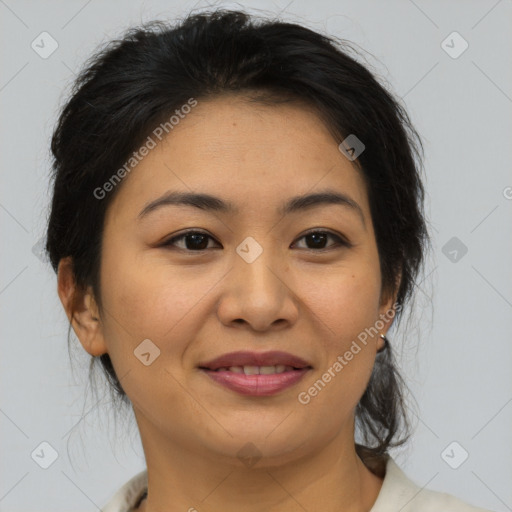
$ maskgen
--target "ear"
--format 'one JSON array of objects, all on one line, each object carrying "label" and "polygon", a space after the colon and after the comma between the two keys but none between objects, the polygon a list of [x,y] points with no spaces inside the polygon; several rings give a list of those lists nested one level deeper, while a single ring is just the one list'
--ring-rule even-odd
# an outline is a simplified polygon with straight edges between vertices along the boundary
[{"label": "ear", "polygon": [[72,257],[66,257],[59,260],[58,273],[58,294],[75,333],[85,350],[90,354],[94,356],[99,356],[107,352],[107,348],[105,342],[100,321],[99,312],[91,287],[84,291],[76,286],[73,268]]},{"label": "ear", "polygon": [[[394,290],[381,293],[381,299],[379,309],[379,319],[384,325],[380,331],[380,333],[385,335],[389,329],[397,313],[400,309],[400,305],[396,305],[396,299],[401,282],[401,271],[397,277]],[[377,350],[383,348],[385,341],[379,336],[377,343]]]}]

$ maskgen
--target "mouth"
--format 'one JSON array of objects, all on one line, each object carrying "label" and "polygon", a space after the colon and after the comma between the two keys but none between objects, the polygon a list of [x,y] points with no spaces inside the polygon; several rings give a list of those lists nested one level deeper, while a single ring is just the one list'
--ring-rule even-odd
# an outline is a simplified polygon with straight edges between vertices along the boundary
[{"label": "mouth", "polygon": [[213,370],[205,369],[201,369],[211,380],[223,387],[242,395],[259,397],[274,395],[298,383],[312,368],[308,367],[298,369],[290,367],[291,369],[278,373],[252,373],[246,374],[245,371],[241,373],[227,369]]},{"label": "mouth", "polygon": [[245,373],[246,375],[282,373],[286,371],[297,370],[313,367],[307,361],[295,355],[286,352],[274,351],[261,353],[245,351],[240,351],[222,355],[210,361],[197,365],[201,369],[216,371],[231,371],[235,373]]},{"label": "mouth", "polygon": [[[224,367],[218,368],[214,370],[206,367],[200,367],[201,370],[209,371],[214,372],[229,372],[238,374],[251,375],[268,375],[281,374],[286,372],[302,370],[305,368],[298,368],[290,366],[282,365],[276,365],[274,366],[236,366]],[[313,367],[307,366],[306,369],[309,369]]]},{"label": "mouth", "polygon": [[313,367],[304,360],[294,355],[282,352],[255,353],[251,352],[236,352],[219,357],[209,362],[200,364],[198,368],[214,381],[224,387],[243,395],[260,396],[270,396],[292,386],[300,381]]}]

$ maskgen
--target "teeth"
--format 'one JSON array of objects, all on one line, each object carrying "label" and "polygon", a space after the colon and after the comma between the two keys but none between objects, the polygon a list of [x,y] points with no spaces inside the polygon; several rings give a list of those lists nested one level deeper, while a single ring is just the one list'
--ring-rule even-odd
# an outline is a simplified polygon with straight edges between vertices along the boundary
[{"label": "teeth", "polygon": [[277,366],[263,366],[259,368],[259,373],[262,374],[273,374],[277,373]]},{"label": "teeth", "polygon": [[256,375],[260,373],[259,368],[258,366],[244,366],[243,369],[245,375]]},{"label": "teeth", "polygon": [[246,375],[254,375],[261,374],[265,375],[276,374],[282,373],[286,371],[293,371],[294,368],[291,366],[282,365],[268,366],[247,366],[235,366],[219,368],[217,371],[228,371],[239,374],[243,373]]}]

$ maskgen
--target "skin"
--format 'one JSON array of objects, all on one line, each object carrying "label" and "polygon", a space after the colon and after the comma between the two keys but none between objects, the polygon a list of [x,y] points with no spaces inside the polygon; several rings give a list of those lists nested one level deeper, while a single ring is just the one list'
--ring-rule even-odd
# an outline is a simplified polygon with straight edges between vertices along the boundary
[{"label": "skin", "polygon": [[[58,271],[58,293],[79,340],[88,353],[95,356],[108,352],[134,409],[147,463],[150,493],[139,509],[145,512],[199,511],[369,511],[375,502],[383,481],[371,472],[356,454],[354,440],[354,410],[369,381],[377,351],[384,343],[379,336],[370,337],[361,350],[306,406],[298,402],[297,394],[310,388],[362,332],[394,307],[394,295],[383,293],[377,248],[365,185],[357,168],[339,151],[337,143],[319,118],[304,105],[290,104],[271,107],[247,102],[242,95],[202,101],[124,179],[106,215],[101,266],[102,311],[98,307],[91,290],[76,290],[68,258],[62,260]],[[219,385],[198,369],[197,364],[234,350],[283,350],[304,358],[314,368],[297,384],[271,397],[245,397]],[[175,205],[159,208],[140,221],[136,218],[145,205],[169,190],[203,192],[234,202],[240,211],[234,215]],[[340,205],[320,205],[282,217],[277,210],[287,198],[327,188],[349,196],[360,205],[364,222],[356,211]],[[237,246],[250,235],[262,246],[263,253],[250,265],[236,253]],[[160,349],[160,356],[146,367],[133,353],[144,339],[149,339]],[[198,244],[203,250],[194,252],[194,240],[184,238],[165,248],[162,244],[190,227],[211,235]],[[323,253],[305,233],[313,228],[345,237],[353,246],[338,245],[336,238],[325,238]],[[250,441],[262,457],[250,468],[236,454]],[[71,298],[75,292],[78,298],[76,312],[71,316]],[[382,333],[387,332],[392,320],[386,320]]]}]

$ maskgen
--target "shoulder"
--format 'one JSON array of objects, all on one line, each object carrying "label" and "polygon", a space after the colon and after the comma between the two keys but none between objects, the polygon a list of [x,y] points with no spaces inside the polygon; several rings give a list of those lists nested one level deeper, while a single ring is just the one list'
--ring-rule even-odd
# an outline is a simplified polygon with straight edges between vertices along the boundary
[{"label": "shoulder", "polygon": [[105,506],[101,508],[101,512],[131,512],[143,492],[147,489],[148,481],[147,469],[140,472],[134,476],[121,487],[111,498]]},{"label": "shoulder", "polygon": [[370,512],[396,512],[398,509],[401,512],[491,512],[491,511],[473,506],[454,496],[443,492],[439,492],[423,488],[418,485],[406,476],[402,470],[390,456],[386,464],[386,474],[384,478],[383,484],[376,501]]},{"label": "shoulder", "polygon": [[422,511],[429,512],[438,512],[442,506],[442,510],[453,512],[491,512],[491,511],[481,508],[473,506],[453,496],[446,493],[432,491],[430,490],[423,490],[413,502],[416,505],[409,508],[403,509],[408,511],[413,509],[418,510],[418,506]]},{"label": "shoulder", "polygon": [[[371,512],[413,512],[493,512],[486,509],[475,507],[452,495],[423,488],[418,485],[408,478],[402,470],[390,456],[386,463],[386,472],[382,486],[376,501],[370,511]],[[144,470],[134,476],[119,489],[110,500],[101,510],[101,512],[131,512],[141,494],[146,490],[148,481],[147,470]]]},{"label": "shoulder", "polygon": [[491,512],[491,511],[471,505],[464,501],[452,495],[442,492],[438,492],[419,488],[420,492],[412,498],[410,504],[403,509],[403,512],[421,511],[422,512],[438,512],[442,511],[451,512]]}]

